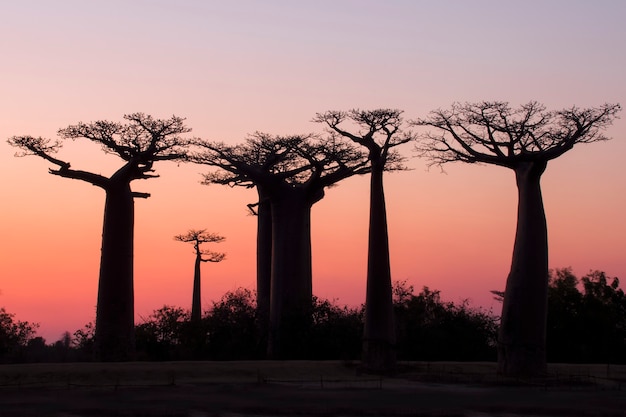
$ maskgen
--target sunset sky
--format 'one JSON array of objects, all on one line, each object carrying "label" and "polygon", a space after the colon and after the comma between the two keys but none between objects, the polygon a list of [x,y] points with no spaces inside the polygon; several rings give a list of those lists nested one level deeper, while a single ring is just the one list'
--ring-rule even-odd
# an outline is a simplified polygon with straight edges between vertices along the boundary
[{"label": "sunset sky", "polygon": [[[47,174],[48,162],[36,157],[17,158],[5,139],[18,134],[55,138],[58,129],[80,121],[121,120],[124,113],[143,112],[161,118],[184,116],[193,136],[236,144],[255,131],[282,135],[324,131],[311,120],[317,111],[386,108],[402,108],[406,120],[426,116],[430,110],[449,107],[455,101],[501,100],[516,106],[535,99],[551,109],[598,106],[606,102],[626,104],[626,2],[620,0],[432,1],[405,0],[227,1],[158,0],[56,1],[0,1],[0,305],[23,320],[40,323],[39,334],[52,343],[66,330],[73,332],[95,318],[104,192],[86,183]],[[403,150],[411,170],[385,176],[393,279],[441,290],[442,299],[500,310],[488,291],[503,289],[510,264],[515,228],[517,198],[513,173],[505,168],[463,164],[428,169],[408,145]],[[133,182],[133,190],[152,193],[152,198],[136,200],[135,259],[136,322],[165,304],[190,308],[194,257],[191,245],[174,241],[173,236],[196,227],[225,235],[227,241],[207,248],[228,253],[224,263],[203,265],[203,307],[207,309],[227,291],[242,287],[254,289],[256,219],[247,214],[246,204],[256,202],[256,191],[199,184],[205,167],[164,162],[154,166],[161,178]],[[551,269],[570,266],[579,277],[595,268],[626,281],[626,116],[605,131],[612,141],[579,146],[549,164],[542,183],[548,226]],[[367,240],[368,177],[344,180],[312,208],[314,294],[356,307],[364,301]],[[79,169],[110,175],[121,161],[102,152],[98,146],[82,141],[68,142],[57,155]]]}]

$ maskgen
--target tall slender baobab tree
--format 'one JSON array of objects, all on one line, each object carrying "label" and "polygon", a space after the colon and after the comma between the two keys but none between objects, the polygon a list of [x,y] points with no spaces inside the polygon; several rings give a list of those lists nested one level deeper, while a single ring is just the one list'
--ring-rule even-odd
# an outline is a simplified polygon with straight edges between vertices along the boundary
[{"label": "tall slender baobab tree", "polygon": [[219,243],[225,240],[224,237],[214,233],[206,232],[206,229],[191,229],[185,234],[176,235],[174,239],[178,241],[193,244],[195,256],[194,273],[192,301],[191,318],[191,323],[200,323],[202,314],[201,311],[201,264],[204,262],[211,262],[215,263],[223,261],[226,254],[201,248],[201,245],[207,243]]},{"label": "tall slender baobab tree", "polygon": [[395,368],[396,348],[395,326],[393,316],[392,289],[387,218],[383,182],[383,172],[403,169],[403,159],[393,148],[414,140],[413,134],[402,130],[403,120],[399,109],[354,110],[346,111],[331,111],[317,114],[313,121],[326,124],[330,131],[354,142],[367,149],[371,168],[367,279],[363,349],[363,365],[370,370],[380,372],[389,372]]},{"label": "tall slender baobab tree", "polygon": [[[312,300],[311,233],[310,219],[312,206],[323,197],[325,188],[351,176],[368,172],[367,160],[356,148],[337,141],[333,137],[321,138],[314,135],[300,135],[284,137],[255,133],[243,145],[231,146],[220,143],[203,142],[199,144],[204,150],[193,158],[196,162],[220,168],[220,171],[207,175],[206,182],[251,187],[256,187],[259,195],[259,246],[271,244],[270,283],[266,283],[266,259],[258,259],[258,265],[265,265],[263,269],[259,268],[259,289],[269,287],[270,291],[259,298],[259,304],[269,305],[269,315],[268,356],[273,357],[287,357],[301,346],[309,323]],[[258,255],[267,254],[265,246],[259,249]],[[271,224],[271,233],[260,228]]]},{"label": "tall slender baobab tree", "polygon": [[432,164],[441,165],[451,162],[482,163],[502,166],[514,170],[518,192],[518,204],[517,223],[511,268],[506,284],[498,343],[498,372],[507,375],[543,375],[546,370],[546,334],[548,267],[547,227],[540,185],[540,181],[549,161],[560,156],[578,144],[608,140],[601,132],[613,122],[621,108],[618,104],[606,104],[599,107],[583,109],[574,107],[558,111],[547,111],[544,106],[536,102],[530,102],[515,109],[505,102],[454,103],[449,110],[435,110],[426,118],[413,121],[414,125],[434,128],[434,132],[424,133],[417,147],[419,154],[430,159]]},{"label": "tall slender baobab tree", "polygon": [[156,161],[185,159],[188,140],[180,136],[191,131],[184,124],[184,119],[174,116],[166,120],[156,119],[142,113],[136,113],[123,116],[127,123],[104,121],[74,124],[57,132],[61,139],[86,139],[101,145],[104,152],[116,155],[125,163],[109,177],[87,171],[72,169],[70,163],[52,156],[62,147],[62,141],[30,136],[14,136],[8,140],[9,144],[22,150],[17,156],[37,155],[57,167],[48,169],[50,174],[87,182],[103,189],[106,194],[103,227],[96,319],[95,342],[96,359],[104,361],[118,361],[129,360],[134,357],[134,313],[133,260],[134,198],[148,198],[150,194],[132,191],[130,185],[133,180],[155,178],[153,165]]}]

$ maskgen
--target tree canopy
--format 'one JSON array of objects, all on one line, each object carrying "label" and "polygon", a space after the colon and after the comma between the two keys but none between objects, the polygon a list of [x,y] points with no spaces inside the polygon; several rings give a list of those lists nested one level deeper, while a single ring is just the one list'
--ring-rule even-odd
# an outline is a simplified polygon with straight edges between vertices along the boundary
[{"label": "tree canopy", "polygon": [[603,132],[614,120],[621,109],[620,104],[605,104],[598,107],[586,108],[573,107],[550,112],[543,104],[533,101],[513,109],[508,102],[486,101],[476,103],[453,103],[449,110],[441,109],[431,111],[428,117],[411,121],[411,125],[432,127],[436,129],[422,134],[416,146],[419,156],[425,157],[431,164],[440,165],[450,162],[483,163],[499,165],[512,168],[519,162],[545,161],[557,158],[578,143],[589,143],[607,140]]}]

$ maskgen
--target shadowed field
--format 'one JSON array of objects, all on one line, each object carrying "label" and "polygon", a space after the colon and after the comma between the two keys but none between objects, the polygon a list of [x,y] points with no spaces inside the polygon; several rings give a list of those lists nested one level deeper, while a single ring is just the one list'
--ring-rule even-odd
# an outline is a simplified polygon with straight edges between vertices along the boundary
[{"label": "shadowed field", "polygon": [[381,415],[465,416],[520,415],[548,416],[552,415],[575,416],[623,416],[626,409],[626,366],[551,364],[548,378],[541,380],[504,379],[495,376],[495,363],[414,362],[402,364],[397,375],[383,377],[361,374],[354,364],[336,361],[236,361],[232,362],[157,362],[38,364],[0,365],[0,416],[192,416],[196,417],[220,415],[318,415],[322,416]]}]

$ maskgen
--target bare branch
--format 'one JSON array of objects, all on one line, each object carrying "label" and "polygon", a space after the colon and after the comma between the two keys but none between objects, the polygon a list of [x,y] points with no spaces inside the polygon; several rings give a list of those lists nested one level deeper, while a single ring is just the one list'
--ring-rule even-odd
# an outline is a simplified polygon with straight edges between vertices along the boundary
[{"label": "bare branch", "polygon": [[[366,110],[354,109],[347,112],[331,111],[324,113],[317,113],[314,122],[326,124],[330,132],[346,138],[368,149],[370,161],[385,166],[390,156],[393,161],[391,170],[403,169],[402,163],[403,159],[399,154],[391,151],[390,149],[415,140],[415,135],[409,131],[402,131],[403,120],[401,116],[403,111],[395,109],[384,109]],[[352,123],[355,129],[354,133],[342,127],[342,123]]]},{"label": "bare branch", "polygon": [[49,169],[49,173],[53,175],[57,175],[66,178],[81,180],[104,189],[106,189],[109,179],[101,175],[85,171],[79,170],[74,170],[67,168],[63,167],[57,170]]},{"label": "bare branch", "polygon": [[215,233],[206,232],[206,229],[190,229],[187,233],[174,236],[174,239],[181,242],[189,243],[193,243],[195,253],[202,262],[219,262],[225,259],[225,254],[201,249],[201,245],[205,243],[220,243],[226,239],[222,236]]},{"label": "bare branch", "polygon": [[62,147],[62,143],[58,139],[53,142],[49,139],[40,137],[24,136],[14,136],[6,140],[10,145],[21,149],[21,152],[16,152],[15,157],[21,157],[31,155],[36,155],[62,168],[69,168],[70,164],[50,156],[58,151]]},{"label": "bare branch", "polygon": [[589,143],[607,139],[601,132],[613,122],[621,108],[619,104],[606,104],[598,108],[580,109],[575,107],[560,111],[547,111],[544,106],[536,102],[530,102],[514,110],[506,102],[480,102],[478,103],[453,103],[450,110],[433,110],[427,118],[410,121],[410,125],[434,128],[437,133],[429,130],[419,136],[419,141],[415,148],[419,156],[424,156],[430,160],[431,165],[441,165],[449,162],[484,163],[506,166],[511,168],[524,161],[546,161],[558,157],[578,143]]},{"label": "bare branch", "polygon": [[215,252],[206,250],[204,250],[201,252],[204,256],[199,259],[203,262],[216,262],[214,263],[220,262],[226,259],[226,254],[224,253]]},{"label": "bare branch", "polygon": [[225,240],[225,237],[222,236],[215,233],[206,232],[206,229],[191,229],[185,234],[181,234],[174,237],[175,240],[183,242],[213,243],[219,243]]},{"label": "bare branch", "polygon": [[274,136],[264,133],[256,132],[249,136],[243,144],[233,146],[222,143],[198,141],[194,143],[203,150],[193,153],[190,157],[191,161],[219,168],[220,171],[204,174],[204,184],[222,184],[249,187],[261,185],[269,187],[282,186],[327,186],[349,176],[364,173],[367,159],[353,147],[337,140],[336,135],[324,138],[314,134],[283,136]]},{"label": "bare branch", "polygon": [[[86,124],[81,122],[59,130],[58,135],[63,139],[74,139],[83,138],[98,143],[106,153],[115,154],[127,162],[113,176],[119,179],[130,182],[136,179],[155,178],[159,175],[152,174],[154,161],[163,160],[186,160],[191,139],[184,138],[180,135],[191,131],[184,124],[184,119],[174,116],[167,120],[156,119],[142,113],[135,113],[123,117],[131,123],[125,124],[103,120]],[[61,148],[61,141],[29,136],[15,136],[7,140],[9,144],[22,149],[15,156],[36,155],[59,167],[58,169],[49,169],[51,174],[74,179],[79,179],[106,189],[109,179],[98,174],[70,169],[70,163],[51,156]],[[140,193],[136,195],[145,199],[146,193]]]},{"label": "bare branch", "polygon": [[184,118],[173,116],[169,119],[155,119],[151,116],[139,112],[123,116],[129,123],[124,124],[116,122],[102,121],[97,121],[87,124],[82,122],[76,125],[71,125],[58,131],[59,136],[65,139],[73,139],[84,138],[100,144],[105,152],[114,154],[127,161],[135,160],[141,162],[165,160],[185,160],[187,156],[186,147],[191,144],[191,140],[180,136],[192,130],[184,125]]}]

